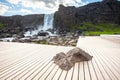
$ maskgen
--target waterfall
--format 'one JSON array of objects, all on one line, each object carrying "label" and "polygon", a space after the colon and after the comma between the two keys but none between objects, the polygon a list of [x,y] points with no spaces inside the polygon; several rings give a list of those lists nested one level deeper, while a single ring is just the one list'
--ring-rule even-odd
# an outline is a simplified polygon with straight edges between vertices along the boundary
[{"label": "waterfall", "polygon": [[30,31],[25,32],[24,36],[30,36],[37,35],[41,30],[44,31],[48,30],[49,29],[53,29],[53,23],[54,17],[54,13],[50,13],[52,14],[45,14],[44,17],[44,24],[39,26],[38,28]]},{"label": "waterfall", "polygon": [[41,30],[47,31],[45,30],[52,29],[53,29],[53,24],[54,14],[53,13],[51,14],[45,14],[44,18],[44,22],[43,29]]}]

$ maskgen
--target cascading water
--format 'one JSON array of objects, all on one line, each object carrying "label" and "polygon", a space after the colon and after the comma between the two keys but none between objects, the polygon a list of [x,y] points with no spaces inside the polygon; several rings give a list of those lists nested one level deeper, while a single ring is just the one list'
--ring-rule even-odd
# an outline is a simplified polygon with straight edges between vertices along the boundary
[{"label": "cascading water", "polygon": [[45,14],[44,17],[44,25],[42,26],[40,25],[37,29],[30,31],[25,32],[24,36],[31,36],[36,35],[42,30],[43,31],[47,31],[49,29],[53,29],[53,23],[54,17],[54,13],[50,13],[52,14]]},{"label": "cascading water", "polygon": [[52,29],[53,28],[53,24],[54,14],[45,14],[44,19],[44,25],[42,30],[47,31],[45,30]]}]

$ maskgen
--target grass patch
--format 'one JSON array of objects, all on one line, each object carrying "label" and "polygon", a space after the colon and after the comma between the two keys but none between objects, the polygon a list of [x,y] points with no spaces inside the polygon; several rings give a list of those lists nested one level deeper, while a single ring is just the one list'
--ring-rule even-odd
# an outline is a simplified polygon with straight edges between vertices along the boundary
[{"label": "grass patch", "polygon": [[120,31],[114,31],[116,32],[112,31],[106,31],[102,32],[98,31],[86,31],[85,34],[87,36],[99,36],[101,34],[120,34]]},{"label": "grass patch", "polygon": [[99,36],[101,34],[120,34],[120,25],[114,24],[105,23],[99,24],[94,24],[89,22],[84,22],[81,26],[77,26],[73,27],[77,29],[76,30],[84,31],[86,36]]}]

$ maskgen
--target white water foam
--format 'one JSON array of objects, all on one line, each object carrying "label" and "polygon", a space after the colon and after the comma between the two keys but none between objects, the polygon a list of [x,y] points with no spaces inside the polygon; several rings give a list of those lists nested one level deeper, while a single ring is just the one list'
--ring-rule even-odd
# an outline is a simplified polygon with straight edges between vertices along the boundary
[{"label": "white water foam", "polygon": [[54,13],[50,13],[52,14],[45,14],[44,17],[44,25],[40,25],[37,29],[33,30],[32,30],[25,32],[24,36],[31,36],[36,35],[42,30],[43,31],[47,31],[49,29],[53,29],[53,23],[54,17]]}]

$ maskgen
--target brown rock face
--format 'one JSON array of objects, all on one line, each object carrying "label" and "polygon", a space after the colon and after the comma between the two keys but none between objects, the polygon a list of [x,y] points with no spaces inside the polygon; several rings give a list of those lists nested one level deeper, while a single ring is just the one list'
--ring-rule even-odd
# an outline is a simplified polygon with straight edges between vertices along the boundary
[{"label": "brown rock face", "polygon": [[53,60],[55,64],[56,64],[63,70],[69,71],[67,70],[69,70],[73,67],[76,62],[85,61],[91,60],[92,58],[92,56],[91,56],[87,53],[81,49],[79,48],[75,48],[71,50],[66,54],[62,52],[55,55],[57,56],[54,56],[52,60]]}]

